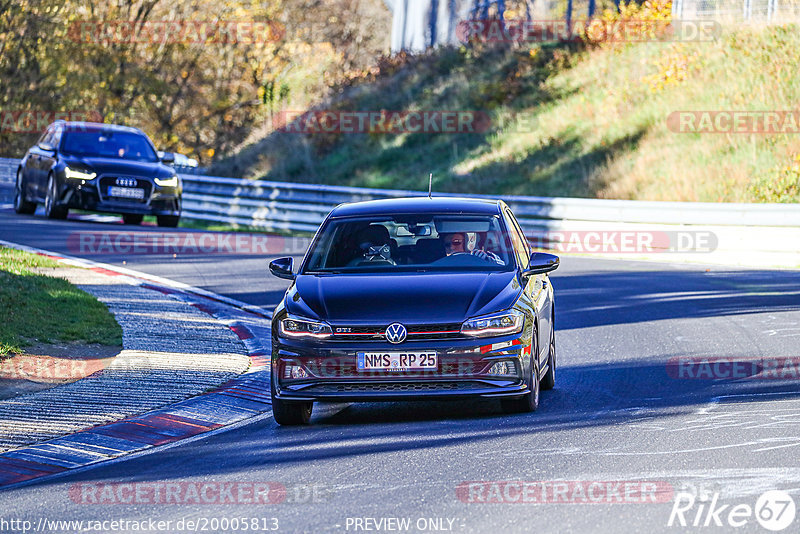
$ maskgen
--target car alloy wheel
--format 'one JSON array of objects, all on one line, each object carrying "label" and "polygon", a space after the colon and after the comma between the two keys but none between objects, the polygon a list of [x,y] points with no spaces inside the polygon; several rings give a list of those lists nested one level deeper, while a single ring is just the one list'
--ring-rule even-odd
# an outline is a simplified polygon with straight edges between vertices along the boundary
[{"label": "car alloy wheel", "polygon": [[31,214],[35,212],[36,204],[25,199],[24,192],[24,185],[22,177],[21,169],[18,169],[17,174],[17,178],[15,188],[14,209],[17,214]]},{"label": "car alloy wheel", "polygon": [[303,401],[285,401],[277,398],[274,383],[271,383],[271,401],[274,420],[280,425],[287,426],[292,426],[309,424],[313,408],[313,402]]},{"label": "car alloy wheel", "polygon": [[548,355],[548,369],[541,382],[541,389],[546,390],[550,390],[554,388],[555,384],[556,362],[556,351],[554,331],[554,322],[551,321],[551,332]]},{"label": "car alloy wheel", "polygon": [[53,196],[54,180],[51,175],[48,179],[48,183],[44,206],[45,216],[50,217],[51,216],[53,200]]},{"label": "car alloy wheel", "polygon": [[64,208],[56,206],[56,198],[57,196],[55,178],[52,174],[49,175],[47,191],[45,202],[45,217],[52,219],[65,219],[68,211]]},{"label": "car alloy wheel", "polygon": [[538,352],[537,342],[538,330],[535,326],[533,332],[533,338],[531,344],[531,360],[529,380],[531,391],[522,397],[501,400],[501,405],[504,411],[508,413],[523,413],[536,411],[539,405],[540,387],[539,367],[537,358]]}]

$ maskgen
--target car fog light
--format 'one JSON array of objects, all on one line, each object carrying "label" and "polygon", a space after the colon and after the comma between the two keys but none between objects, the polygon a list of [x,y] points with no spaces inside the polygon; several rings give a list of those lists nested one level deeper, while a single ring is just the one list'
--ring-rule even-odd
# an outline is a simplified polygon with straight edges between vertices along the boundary
[{"label": "car fog light", "polygon": [[286,365],[284,372],[284,378],[289,378],[296,379],[307,378],[308,374],[305,369],[301,366],[297,365]]},{"label": "car fog light", "polygon": [[516,368],[513,362],[504,361],[500,361],[493,364],[489,370],[489,375],[516,375]]}]

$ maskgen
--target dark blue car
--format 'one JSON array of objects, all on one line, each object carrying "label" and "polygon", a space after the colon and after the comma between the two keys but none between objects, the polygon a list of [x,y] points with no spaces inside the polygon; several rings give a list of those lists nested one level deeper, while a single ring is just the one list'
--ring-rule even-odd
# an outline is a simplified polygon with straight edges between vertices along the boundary
[{"label": "dark blue car", "polygon": [[135,128],[106,124],[57,121],[47,128],[35,146],[28,150],[17,171],[15,194],[15,211],[21,214],[33,214],[38,203],[43,204],[47,218],[65,219],[70,208],[121,214],[126,224],[140,224],[145,215],[155,215],[159,226],[176,227],[180,219],[182,185],[168,158],[160,159],[151,141],[142,131]]},{"label": "dark blue car", "polygon": [[461,198],[420,198],[369,201],[340,205],[327,215],[295,275],[292,257],[271,261],[270,270],[276,276],[293,281],[274,313],[272,325],[272,403],[275,420],[282,425],[308,423],[314,401],[370,401],[480,397],[497,397],[507,412],[536,411],[540,390],[554,387],[556,363],[553,292],[547,273],[559,267],[557,256],[532,252],[514,215],[504,202]]}]

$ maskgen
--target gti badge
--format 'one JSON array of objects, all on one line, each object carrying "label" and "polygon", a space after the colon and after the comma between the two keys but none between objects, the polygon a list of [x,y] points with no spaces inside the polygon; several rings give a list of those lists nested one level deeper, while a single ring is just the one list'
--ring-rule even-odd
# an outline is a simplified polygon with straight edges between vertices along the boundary
[{"label": "gti badge", "polygon": [[407,336],[407,330],[402,324],[398,323],[394,323],[387,327],[385,332],[386,338],[388,341],[395,344],[403,342]]},{"label": "gti badge", "polygon": [[137,180],[134,178],[117,178],[116,181],[116,185],[126,187],[135,187],[137,184]]}]

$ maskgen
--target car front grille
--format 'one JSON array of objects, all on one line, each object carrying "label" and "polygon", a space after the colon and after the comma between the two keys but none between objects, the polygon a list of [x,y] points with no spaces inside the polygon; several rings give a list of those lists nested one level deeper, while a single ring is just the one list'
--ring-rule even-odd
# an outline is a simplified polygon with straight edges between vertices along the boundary
[{"label": "car front grille", "polygon": [[[465,337],[460,331],[461,327],[461,323],[445,323],[443,324],[404,325],[408,333],[406,340],[412,341],[419,340],[460,339]],[[359,326],[333,325],[334,334],[331,339],[338,340],[384,341],[386,328],[390,325],[381,325]],[[339,330],[345,328],[349,330],[346,333]]]},{"label": "car front grille", "polygon": [[[114,175],[112,176],[102,176],[98,181],[99,193],[101,200],[106,201],[125,202],[129,203],[146,204],[151,197],[153,185],[149,180],[140,177],[120,176]],[[119,186],[116,181],[119,178],[127,181],[127,187],[144,189],[144,196],[142,199],[109,197],[107,189],[111,186]]]}]

